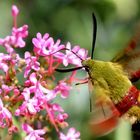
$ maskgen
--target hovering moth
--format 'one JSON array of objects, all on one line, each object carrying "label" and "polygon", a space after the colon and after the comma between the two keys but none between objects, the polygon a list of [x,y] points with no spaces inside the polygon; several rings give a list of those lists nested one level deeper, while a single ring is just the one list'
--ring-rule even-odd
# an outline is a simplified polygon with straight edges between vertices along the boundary
[{"label": "hovering moth", "polygon": [[140,45],[138,44],[140,36],[140,33],[137,32],[132,38],[128,44],[122,52],[111,60],[112,61],[107,62],[93,59],[93,54],[95,46],[97,27],[97,23],[95,15],[93,13],[93,35],[92,52],[91,59],[83,60],[82,61],[82,67],[78,67],[69,69],[56,69],[56,71],[61,72],[68,72],[76,70],[83,68],[86,70],[89,76],[88,80],[91,97],[91,106],[92,112],[91,110],[92,118],[90,124],[92,130],[94,134],[99,135],[103,135],[110,132],[111,131],[117,126],[118,120],[119,118],[124,116],[128,119],[129,119],[131,123],[135,123],[135,122],[140,120],[140,92],[133,84],[133,82],[135,82],[140,79]]}]

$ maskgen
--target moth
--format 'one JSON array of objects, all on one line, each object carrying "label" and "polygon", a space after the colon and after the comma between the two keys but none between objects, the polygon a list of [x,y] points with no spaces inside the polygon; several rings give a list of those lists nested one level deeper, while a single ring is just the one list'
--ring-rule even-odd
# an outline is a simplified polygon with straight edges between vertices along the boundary
[{"label": "moth", "polygon": [[140,77],[140,44],[138,44],[140,36],[140,33],[138,32],[134,35],[128,44],[123,51],[114,57],[111,61],[107,62],[93,59],[93,56],[95,45],[97,30],[97,23],[95,15],[93,13],[93,35],[92,50],[91,59],[83,60],[82,61],[82,67],[78,67],[69,69],[56,69],[56,71],[61,72],[68,72],[76,70],[83,68],[87,71],[89,77],[88,80],[91,97],[91,106],[92,112],[91,110],[92,117],[90,123],[91,130],[92,130],[94,134],[99,135],[103,135],[108,133],[114,129],[117,126],[119,118],[125,116],[132,124],[140,120],[140,92],[133,84],[133,82],[139,81]]}]

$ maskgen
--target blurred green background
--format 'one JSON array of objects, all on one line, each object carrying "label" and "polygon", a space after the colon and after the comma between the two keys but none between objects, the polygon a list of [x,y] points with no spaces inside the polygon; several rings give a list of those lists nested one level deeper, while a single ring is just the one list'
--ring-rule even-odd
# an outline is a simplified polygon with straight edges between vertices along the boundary
[{"label": "blurred green background", "polygon": [[[140,0],[11,0],[13,1],[5,0],[0,0],[0,37],[3,37],[9,34],[12,26],[11,7],[12,4],[16,4],[20,10],[20,14],[18,18],[18,26],[22,25],[25,23],[29,25],[29,37],[27,40],[27,47],[23,50],[32,50],[33,46],[31,42],[31,39],[36,36],[37,31],[43,34],[47,32],[56,39],[60,38],[64,44],[69,40],[73,46],[79,44],[80,46],[89,50],[89,55],[90,55],[92,39],[92,12],[96,14],[98,28],[97,31],[96,50],[95,48],[94,58],[102,60],[109,60],[113,58],[118,51],[125,47],[127,43],[133,34],[135,26],[140,19]],[[121,121],[118,127],[115,131],[108,135],[100,138],[96,138],[90,133],[87,120],[88,120],[90,112],[89,111],[89,102],[88,85],[81,85],[79,86],[74,86],[70,96],[68,100],[62,100],[58,99],[60,103],[70,115],[69,119],[70,125],[74,127],[81,132],[81,139],[84,140],[132,140],[131,135],[130,126],[127,122]],[[86,73],[79,71],[78,76],[80,78],[85,77]]]}]

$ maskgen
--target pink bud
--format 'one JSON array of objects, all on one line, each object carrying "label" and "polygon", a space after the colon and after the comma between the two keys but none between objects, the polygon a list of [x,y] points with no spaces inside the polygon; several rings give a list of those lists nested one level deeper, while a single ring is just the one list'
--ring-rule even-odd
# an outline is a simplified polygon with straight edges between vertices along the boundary
[{"label": "pink bud", "polygon": [[14,89],[14,93],[17,97],[19,95],[20,91],[18,89]]},{"label": "pink bud", "polygon": [[12,5],[12,16],[14,17],[18,15],[19,11],[19,10],[16,5]]}]

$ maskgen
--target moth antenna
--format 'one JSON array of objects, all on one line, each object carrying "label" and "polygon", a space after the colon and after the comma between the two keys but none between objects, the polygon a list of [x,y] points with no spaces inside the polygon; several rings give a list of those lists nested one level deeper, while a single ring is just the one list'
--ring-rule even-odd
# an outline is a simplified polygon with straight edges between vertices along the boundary
[{"label": "moth antenna", "polygon": [[92,46],[91,59],[93,59],[93,55],[95,46],[96,39],[97,29],[97,21],[95,16],[93,12],[92,14],[93,24],[93,37]]},{"label": "moth antenna", "polygon": [[[83,60],[79,55],[72,51],[71,52],[77,56],[82,62]],[[69,49],[69,51],[70,51],[70,50]]]},{"label": "moth antenna", "polygon": [[52,55],[62,50],[69,50],[66,48],[62,48],[58,50],[48,55]]},{"label": "moth antenna", "polygon": [[52,55],[62,50],[67,50],[71,52],[75,55],[82,61],[84,60],[78,55],[74,52],[66,48],[62,48],[50,54],[51,55]]}]

